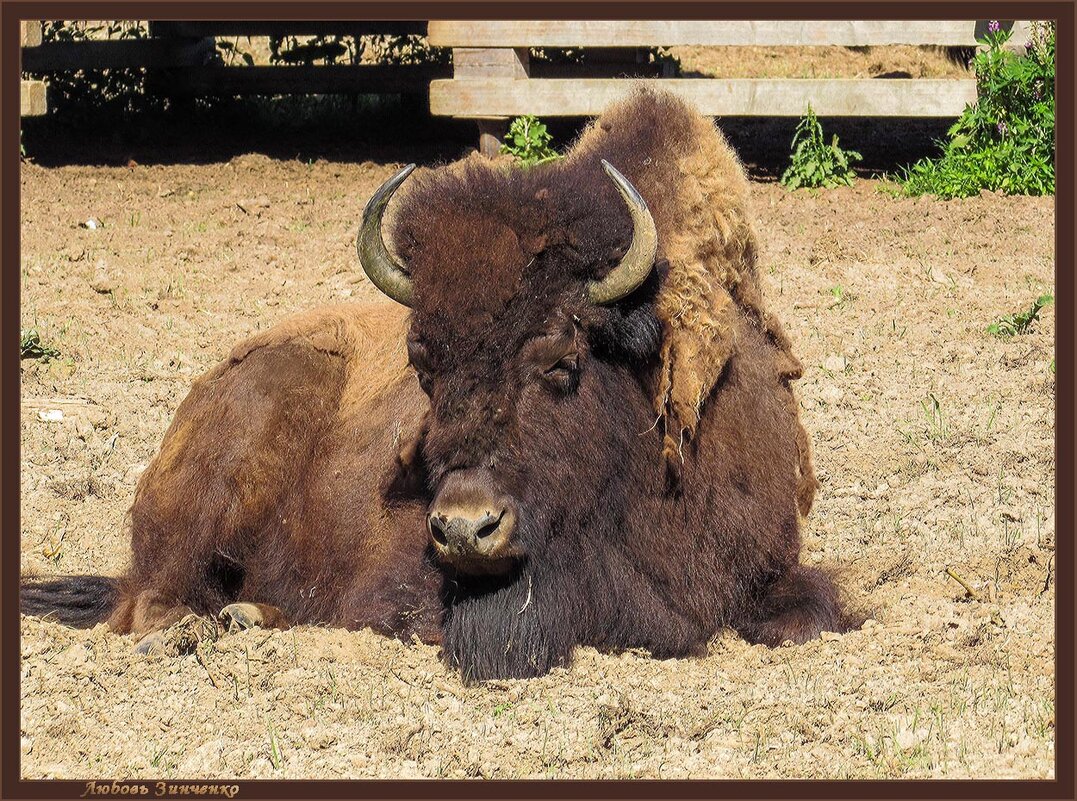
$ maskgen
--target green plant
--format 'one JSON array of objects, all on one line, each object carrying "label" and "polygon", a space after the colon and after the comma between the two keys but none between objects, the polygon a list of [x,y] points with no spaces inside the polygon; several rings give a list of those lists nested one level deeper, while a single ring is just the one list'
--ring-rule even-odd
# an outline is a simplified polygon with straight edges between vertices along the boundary
[{"label": "green plant", "polygon": [[929,393],[928,398],[919,402],[925,419],[928,439],[936,443],[940,443],[949,437],[949,426],[943,414],[940,402],[934,393]]},{"label": "green plant", "polygon": [[284,760],[278,737],[275,728],[271,722],[267,721],[267,725],[269,748],[269,755],[272,766],[278,770],[282,767]]},{"label": "green plant", "polygon": [[1045,294],[1037,298],[1029,309],[1025,311],[1006,315],[987,326],[987,332],[1001,338],[1008,338],[1017,335],[1027,333],[1039,318],[1041,309],[1053,302],[1053,295]]},{"label": "green plant", "polygon": [[855,294],[847,290],[841,285],[837,285],[827,290],[827,293],[833,297],[833,302],[828,306],[828,310],[833,309],[843,309],[856,298]]},{"label": "green plant", "polygon": [[944,149],[940,158],[921,160],[905,170],[901,180],[906,195],[934,194],[946,199],[974,195],[985,189],[1010,194],[1052,195],[1055,189],[1054,156],[1055,116],[1054,78],[1055,74],[1055,27],[1053,22],[1033,23],[1029,42],[1023,56],[1003,48],[1012,35],[993,20],[982,43],[986,46],[973,59],[978,95],[976,104],[968,106],[948,132],[951,141],[939,144]]},{"label": "green plant", "polygon": [[40,359],[46,362],[58,357],[60,353],[57,349],[43,343],[37,330],[31,327],[30,329],[20,329],[20,349],[21,359]]},{"label": "green plant", "polygon": [[851,185],[854,178],[851,163],[863,159],[857,151],[840,149],[837,135],[833,136],[830,145],[825,142],[822,126],[809,102],[806,113],[797,126],[792,143],[792,154],[790,164],[781,177],[780,183],[790,189],[846,186]]},{"label": "green plant", "polygon": [[530,167],[562,158],[550,145],[552,138],[545,125],[531,114],[515,118],[510,125],[506,140],[500,147],[500,153],[511,155],[521,166]]}]

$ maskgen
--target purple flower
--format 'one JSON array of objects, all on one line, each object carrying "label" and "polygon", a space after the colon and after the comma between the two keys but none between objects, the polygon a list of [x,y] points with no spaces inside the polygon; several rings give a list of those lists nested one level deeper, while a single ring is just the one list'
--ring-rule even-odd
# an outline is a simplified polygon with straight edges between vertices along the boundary
[{"label": "purple flower", "polygon": [[1000,25],[998,20],[991,20],[988,26],[988,30],[992,33],[998,33],[1000,29]]},{"label": "purple flower", "polygon": [[1000,120],[997,124],[997,130],[1000,136],[1005,136],[1007,131],[1007,127],[1005,122]]}]

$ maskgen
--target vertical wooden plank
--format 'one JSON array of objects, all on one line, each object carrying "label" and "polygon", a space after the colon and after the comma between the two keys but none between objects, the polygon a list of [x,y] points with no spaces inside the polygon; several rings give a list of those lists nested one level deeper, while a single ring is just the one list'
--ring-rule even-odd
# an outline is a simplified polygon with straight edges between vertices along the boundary
[{"label": "vertical wooden plank", "polygon": [[[530,73],[529,48],[507,48],[453,48],[454,80],[468,81],[492,78],[527,81]],[[479,131],[479,152],[491,158],[498,154],[508,127],[508,117],[477,119]]]},{"label": "vertical wooden plank", "polygon": [[20,20],[21,47],[32,47],[40,45],[42,41],[42,27],[43,23],[39,20]]},{"label": "vertical wooden plank", "polygon": [[479,132],[479,151],[482,155],[492,158],[498,155],[503,141],[507,133],[509,123],[507,118],[495,118],[491,119],[481,119],[477,120]]},{"label": "vertical wooden plank", "polygon": [[41,80],[22,80],[20,87],[20,116],[37,116],[44,115],[47,111],[46,84]]},{"label": "vertical wooden plank", "polygon": [[525,79],[529,77],[529,53],[527,48],[465,48],[453,48],[453,58],[454,78],[463,80],[485,78]]}]

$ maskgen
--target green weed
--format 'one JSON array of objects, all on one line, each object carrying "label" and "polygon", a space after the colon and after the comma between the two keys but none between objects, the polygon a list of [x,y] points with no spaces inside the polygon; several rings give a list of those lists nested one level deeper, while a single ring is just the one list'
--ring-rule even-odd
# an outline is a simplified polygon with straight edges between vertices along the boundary
[{"label": "green weed", "polygon": [[806,113],[797,126],[792,143],[791,163],[780,178],[781,184],[791,190],[802,188],[828,188],[851,185],[854,178],[851,163],[863,159],[858,152],[840,148],[836,134],[828,145],[825,141],[821,124],[809,103]]},{"label": "green weed", "polygon": [[21,359],[40,359],[45,363],[59,357],[60,353],[57,349],[42,342],[39,332],[34,328],[20,329],[20,353]]},{"label": "green weed", "polygon": [[1003,316],[986,327],[987,332],[1001,338],[1008,338],[1028,332],[1038,320],[1042,309],[1053,302],[1053,296],[1045,293],[1035,300],[1030,308],[1025,311]]},{"label": "green weed", "polygon": [[515,118],[510,125],[506,140],[500,147],[500,153],[511,155],[522,167],[531,167],[561,158],[555,149],[550,147],[552,136],[545,125],[531,114]]}]

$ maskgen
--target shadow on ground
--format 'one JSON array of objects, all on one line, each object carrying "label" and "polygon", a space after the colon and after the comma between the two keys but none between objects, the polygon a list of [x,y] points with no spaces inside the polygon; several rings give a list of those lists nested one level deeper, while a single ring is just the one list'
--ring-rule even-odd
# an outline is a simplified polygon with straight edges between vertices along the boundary
[{"label": "shadow on ground", "polygon": [[[278,159],[339,162],[416,160],[427,164],[456,159],[477,145],[477,129],[472,121],[430,116],[425,98],[396,96],[368,97],[288,97],[187,102],[159,110],[128,114],[97,108],[68,105],[43,118],[23,119],[23,142],[28,157],[43,166],[78,165],[97,166],[137,164],[220,164],[245,153],[259,153]],[[878,175],[895,171],[923,157],[937,155],[938,146],[952,120],[893,118],[833,118],[822,120],[827,136],[838,134],[842,146],[860,151],[865,159],[856,166],[862,175]],[[756,180],[775,180],[785,168],[797,120],[792,118],[723,118],[718,122]],[[563,148],[575,137],[586,120],[574,118],[549,121],[556,147]]]}]

